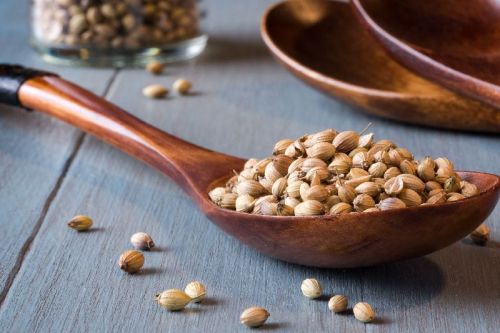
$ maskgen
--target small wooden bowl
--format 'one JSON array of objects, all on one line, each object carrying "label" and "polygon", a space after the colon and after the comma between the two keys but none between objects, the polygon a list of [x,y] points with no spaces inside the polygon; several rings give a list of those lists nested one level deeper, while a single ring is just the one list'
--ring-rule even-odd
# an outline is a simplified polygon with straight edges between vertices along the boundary
[{"label": "small wooden bowl", "polygon": [[315,0],[294,0],[280,3],[272,7],[264,14],[261,25],[262,36],[266,44],[279,62],[287,69],[312,86],[340,99],[361,107],[370,113],[387,118],[404,122],[444,128],[500,133],[500,111],[480,102],[459,96],[412,73],[387,56],[382,48],[361,28],[348,4],[333,1]]},{"label": "small wooden bowl", "polygon": [[393,56],[404,65],[427,78],[460,93],[480,100],[498,109],[500,105],[500,8],[498,1],[490,0],[479,1],[465,0],[442,0],[438,1],[404,0],[355,0],[351,3],[360,21]]}]

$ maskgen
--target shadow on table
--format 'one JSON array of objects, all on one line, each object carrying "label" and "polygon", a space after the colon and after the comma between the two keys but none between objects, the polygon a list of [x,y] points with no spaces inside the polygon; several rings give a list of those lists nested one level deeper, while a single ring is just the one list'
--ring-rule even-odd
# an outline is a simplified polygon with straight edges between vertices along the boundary
[{"label": "shadow on table", "polygon": [[200,63],[226,63],[246,61],[253,62],[261,62],[263,59],[272,60],[271,56],[261,39],[254,36],[236,36],[212,35],[209,40],[206,51],[200,56]]},{"label": "shadow on table", "polygon": [[[312,276],[325,283],[330,283],[335,290],[335,280],[344,285],[348,282],[353,285],[355,289],[359,289],[361,295],[372,300],[379,300],[385,304],[397,304],[399,308],[409,308],[428,303],[437,296],[445,302],[460,298],[462,302],[479,305],[493,303],[500,293],[500,285],[497,280],[500,275],[500,265],[495,264],[500,262],[500,251],[495,241],[484,247],[470,244],[464,240],[429,256],[388,264],[373,267],[353,269],[324,269],[303,267],[276,261],[276,265],[282,266],[283,271],[292,272],[296,276]],[[328,291],[333,288],[329,286]]]}]

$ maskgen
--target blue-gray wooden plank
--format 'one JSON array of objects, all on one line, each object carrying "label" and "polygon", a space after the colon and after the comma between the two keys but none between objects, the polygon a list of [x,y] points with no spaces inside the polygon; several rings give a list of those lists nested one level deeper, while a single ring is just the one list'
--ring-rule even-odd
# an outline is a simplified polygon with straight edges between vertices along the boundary
[{"label": "blue-gray wooden plank", "polygon": [[[6,331],[63,331],[82,332],[97,331],[130,332],[134,331],[217,332],[247,331],[238,322],[239,312],[248,306],[258,304],[269,309],[271,316],[267,328],[276,331],[339,331],[354,332],[375,331],[404,332],[427,331],[495,331],[500,324],[495,312],[499,304],[500,252],[496,241],[483,248],[463,241],[427,257],[373,268],[348,270],[314,269],[287,264],[261,255],[235,241],[212,225],[174,183],[139,163],[90,137],[86,137],[57,194],[0,311],[0,327]],[[120,73],[110,91],[110,99],[144,119],[176,135],[210,148],[242,156],[265,157],[275,141],[284,137],[294,137],[328,127],[360,130],[370,121],[377,137],[392,139],[419,155],[450,156],[459,168],[500,173],[499,140],[495,137],[442,131],[402,125],[364,115],[305,86],[276,65],[265,49],[258,35],[258,19],[270,1],[240,3],[233,1],[220,1],[208,3],[212,41],[207,52],[198,59],[183,65],[169,66],[165,76],[153,77],[140,70],[127,70]],[[381,318],[376,324],[364,325],[348,315],[333,315],[327,309],[325,300],[309,301],[302,296],[298,287],[305,277],[317,277],[324,285],[326,294],[343,293],[353,302],[364,300],[372,304]],[[183,288],[185,284],[198,278],[207,285],[209,298],[205,304],[195,305],[180,313],[168,313],[154,304],[153,294],[166,288]],[[160,249],[147,254],[144,273],[134,276],[123,274],[115,263],[122,250],[129,249],[128,237],[139,230],[150,232]],[[170,83],[178,76],[186,76],[193,81],[199,94],[187,98],[172,97],[164,101],[144,100],[140,92],[144,85],[155,82]],[[94,216],[96,231],[78,235],[64,225],[65,220],[79,212]],[[500,236],[498,207],[488,221],[494,240]]]},{"label": "blue-gray wooden plank", "polygon": [[[3,259],[0,263],[0,304],[3,300],[7,288],[14,277],[29,246],[39,227],[40,219],[44,215],[49,202],[67,163],[78,142],[80,132],[57,121],[36,113],[28,113],[21,110],[0,105],[0,226],[1,230],[0,255]],[[98,93],[102,93],[113,74],[113,70],[87,70],[55,67],[44,64],[27,43],[29,36],[28,1],[0,1],[0,44],[2,48],[0,55],[0,63],[19,63],[33,67],[56,71],[68,78],[76,81]]]}]

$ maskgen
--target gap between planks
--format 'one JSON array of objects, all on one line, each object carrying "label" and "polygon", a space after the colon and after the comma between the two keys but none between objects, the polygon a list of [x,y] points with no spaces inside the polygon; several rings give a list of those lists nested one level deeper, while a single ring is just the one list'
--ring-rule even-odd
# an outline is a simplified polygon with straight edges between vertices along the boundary
[{"label": "gap between planks", "polygon": [[[32,244],[36,237],[50,209],[53,202],[56,197],[75,158],[78,154],[87,134],[82,132],[78,137],[72,150],[68,158],[65,162],[60,175],[57,180],[53,188],[49,194],[46,200],[39,216],[29,236],[24,243],[17,257],[15,264],[8,275],[5,286],[0,295],[0,308],[1,308],[9,292],[10,288],[13,284],[17,275],[21,268],[24,261],[24,259],[29,252]],[[107,97],[115,80],[121,69],[114,69],[110,78],[101,96],[105,98]]]}]

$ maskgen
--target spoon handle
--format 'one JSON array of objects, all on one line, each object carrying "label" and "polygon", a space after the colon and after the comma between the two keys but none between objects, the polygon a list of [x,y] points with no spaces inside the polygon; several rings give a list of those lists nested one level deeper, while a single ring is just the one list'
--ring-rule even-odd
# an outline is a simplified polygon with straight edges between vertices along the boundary
[{"label": "spoon handle", "polygon": [[221,177],[228,172],[228,165],[237,168],[240,160],[234,157],[214,152],[192,144],[162,131],[144,122],[104,99],[84,89],[53,74],[24,68],[19,66],[0,65],[0,102],[40,111],[55,117],[68,123],[155,167],[172,178],[194,198],[199,199],[206,196],[206,187],[217,177]]}]

